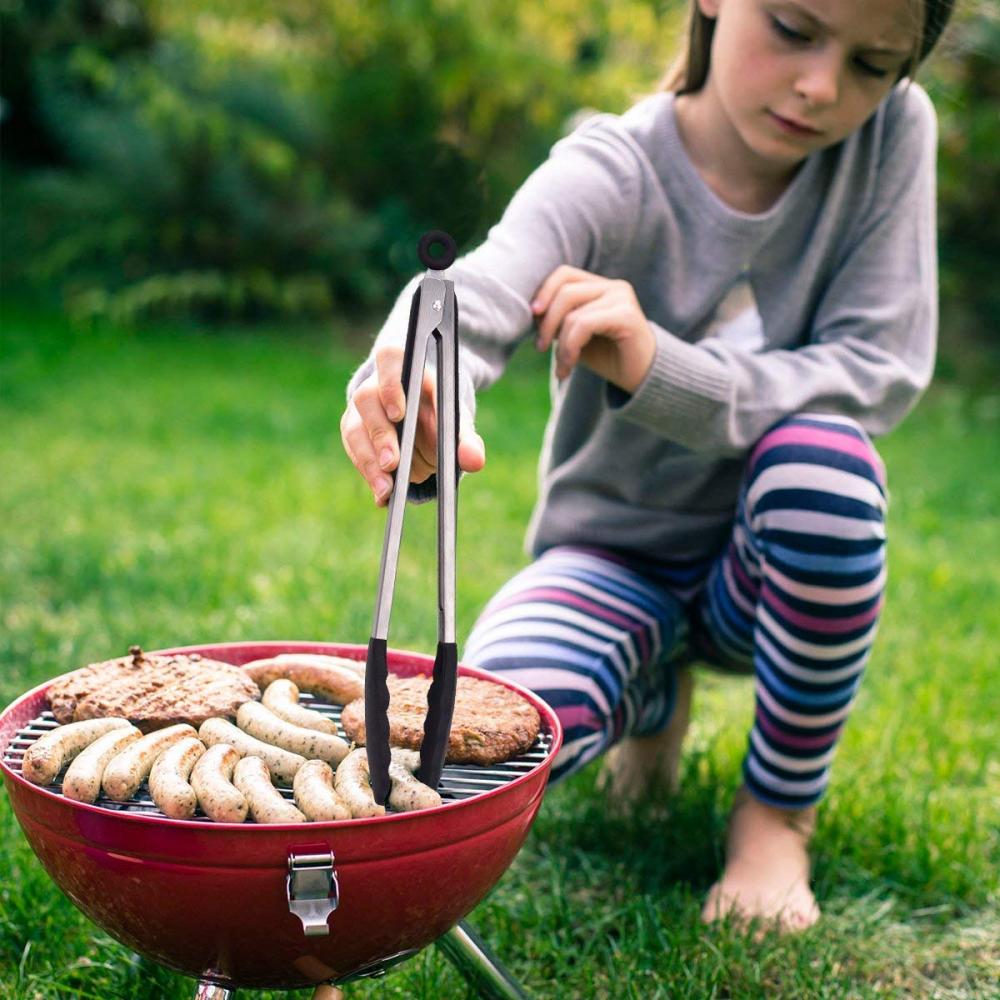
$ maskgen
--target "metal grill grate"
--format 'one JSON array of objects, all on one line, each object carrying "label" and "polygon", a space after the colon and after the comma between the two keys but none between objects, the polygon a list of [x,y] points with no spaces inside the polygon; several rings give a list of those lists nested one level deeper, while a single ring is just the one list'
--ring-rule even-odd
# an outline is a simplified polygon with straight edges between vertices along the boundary
[{"label": "metal grill grate", "polygon": [[[526,752],[505,762],[491,766],[448,764],[444,767],[438,791],[445,802],[467,799],[507,784],[530,771],[545,760],[551,745],[551,734],[543,731]],[[46,733],[59,727],[51,711],[46,711],[34,719],[13,737],[4,752],[4,763],[20,775],[24,753],[30,745]],[[94,804],[107,810],[164,816],[151,799],[147,784],[144,782],[134,797],[126,802],[119,802],[109,799],[102,793]],[[334,721],[341,736],[347,738],[340,721],[342,706],[329,704],[303,692],[300,696],[300,705],[319,711]],[[44,787],[61,795],[63,771],[52,784]],[[293,797],[291,788],[278,785],[278,791],[290,802]],[[200,808],[196,811],[195,819],[206,818]]]}]

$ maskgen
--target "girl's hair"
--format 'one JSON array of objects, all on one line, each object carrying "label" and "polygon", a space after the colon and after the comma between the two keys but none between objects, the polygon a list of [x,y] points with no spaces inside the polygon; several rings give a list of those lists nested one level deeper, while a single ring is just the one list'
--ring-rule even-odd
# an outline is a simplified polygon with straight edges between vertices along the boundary
[{"label": "girl's hair", "polygon": [[[691,0],[688,23],[678,55],[667,70],[658,87],[659,91],[675,91],[679,94],[693,93],[701,89],[708,76],[711,46],[716,20],[701,13],[697,0]],[[918,65],[928,56],[940,37],[952,14],[954,0],[913,0],[917,25],[914,34],[914,45],[910,56],[900,73],[900,78],[913,75]]]}]

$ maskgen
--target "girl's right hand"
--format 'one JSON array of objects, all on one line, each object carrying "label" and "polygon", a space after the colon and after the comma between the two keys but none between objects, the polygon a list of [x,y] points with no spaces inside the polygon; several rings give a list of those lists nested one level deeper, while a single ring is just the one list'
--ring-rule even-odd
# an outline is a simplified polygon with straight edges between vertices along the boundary
[{"label": "girl's right hand", "polygon": [[[343,445],[352,462],[367,482],[379,507],[387,504],[393,486],[392,472],[399,466],[399,446],[396,425],[403,417],[405,409],[405,395],[402,384],[403,348],[384,345],[375,352],[375,371],[356,389],[341,419],[340,427]],[[430,371],[424,371],[410,480],[419,484],[435,473],[437,465],[437,430],[435,380]],[[458,462],[460,470],[467,472],[479,471],[485,463],[485,445],[473,427],[472,415],[460,403]]]}]

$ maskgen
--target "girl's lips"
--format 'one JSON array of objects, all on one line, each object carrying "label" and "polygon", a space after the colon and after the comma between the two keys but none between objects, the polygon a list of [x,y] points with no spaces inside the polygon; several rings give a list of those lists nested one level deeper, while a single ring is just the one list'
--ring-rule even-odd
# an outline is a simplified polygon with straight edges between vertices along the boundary
[{"label": "girl's lips", "polygon": [[820,134],[819,130],[790,119],[785,118],[770,110],[768,113],[778,126],[786,133],[799,136],[815,136]]}]

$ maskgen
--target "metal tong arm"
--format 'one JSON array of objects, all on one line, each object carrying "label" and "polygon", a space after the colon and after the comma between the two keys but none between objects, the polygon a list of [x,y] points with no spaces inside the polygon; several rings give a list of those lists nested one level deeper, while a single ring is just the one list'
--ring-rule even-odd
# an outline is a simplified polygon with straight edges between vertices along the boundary
[{"label": "metal tong arm", "polygon": [[429,270],[415,293],[411,310],[402,370],[407,406],[400,426],[400,457],[388,508],[372,636],[369,642],[365,692],[366,743],[371,782],[376,801],[384,805],[390,791],[388,726],[387,649],[388,631],[415,440],[423,377],[431,340],[435,340],[437,377],[438,593],[438,644],[417,778],[435,788],[440,778],[453,711],[457,668],[455,609],[455,551],[456,535],[458,404],[457,306],[452,282]]}]

